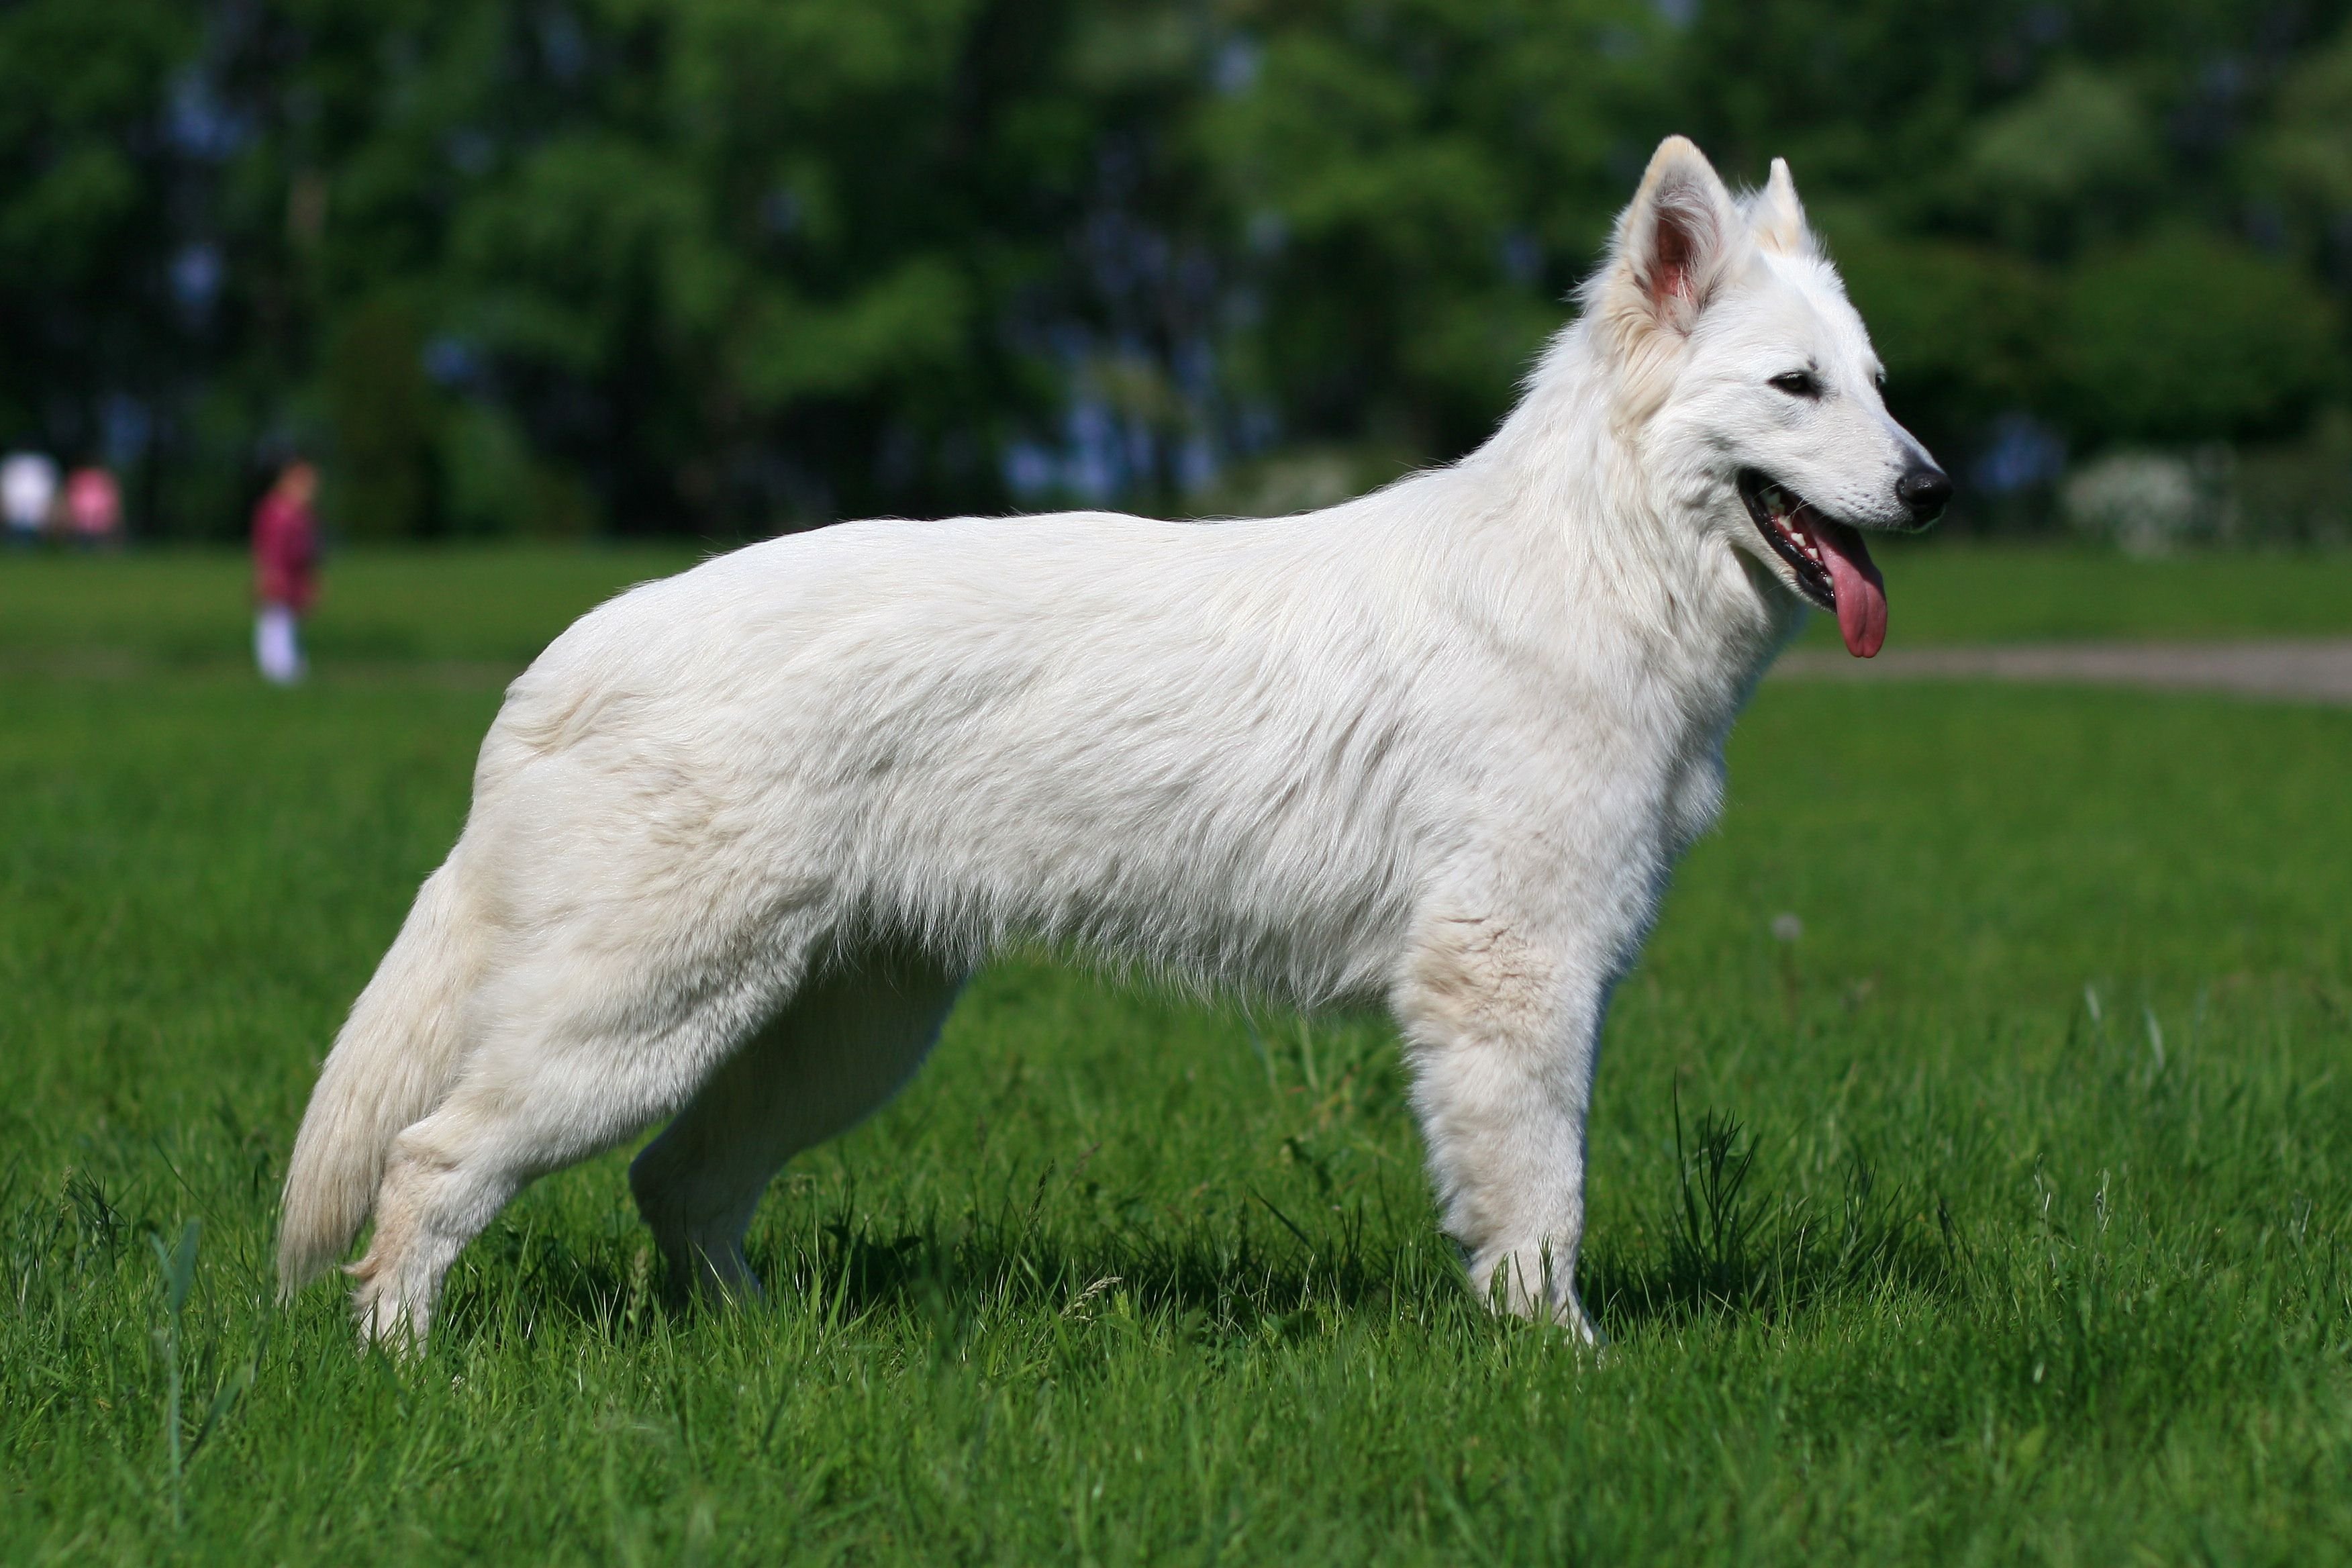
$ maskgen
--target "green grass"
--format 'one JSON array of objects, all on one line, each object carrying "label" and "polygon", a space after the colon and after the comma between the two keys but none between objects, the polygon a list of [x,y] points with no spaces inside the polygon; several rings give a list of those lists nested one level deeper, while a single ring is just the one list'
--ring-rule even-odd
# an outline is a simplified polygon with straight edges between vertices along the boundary
[{"label": "green grass", "polygon": [[[330,557],[322,573],[324,591],[304,634],[311,655],[323,665],[377,667],[412,661],[494,665],[517,670],[572,619],[629,584],[681,571],[703,553],[691,546],[607,546],[562,550],[478,547],[443,551],[363,551]],[[241,663],[250,658],[250,566],[232,552],[155,551],[105,557],[58,552],[0,558],[0,655],[19,668],[146,669],[160,665],[184,668]]]},{"label": "green grass", "polygon": [[[1928,536],[1917,541],[1887,538],[1872,546],[1885,574],[1890,603],[1889,646],[2092,639],[2352,636],[2352,552],[2203,552],[2143,563],[2078,546],[1981,543]],[[1835,647],[1839,641],[1833,620],[1816,616],[1807,636],[1815,646]]]},{"label": "green grass", "polygon": [[[2145,563],[2080,549],[1945,542],[1885,540],[1875,548],[1888,578],[1893,647],[2095,637],[2307,637],[2352,635],[2352,553],[2194,555]],[[705,552],[696,546],[628,545],[567,550],[470,547],[437,551],[353,551],[328,561],[324,594],[305,634],[314,658],[352,673],[379,674],[399,664],[481,665],[481,670],[440,668],[440,677],[486,679],[519,668],[572,619],[623,587],[688,567]],[[97,673],[232,666],[249,658],[249,569],[236,553],[159,551],[104,558],[58,553],[0,557],[0,670]],[[1816,646],[1837,647],[1835,624],[1818,616],[1807,636]]]},{"label": "green grass", "polygon": [[[548,616],[641,570],[629,560],[500,556],[399,563],[414,601],[372,586],[384,643],[301,691],[261,691],[208,645],[173,664],[165,610],[239,583],[210,562],[45,563],[38,594],[0,561],[0,626],[30,599],[61,629],[111,625],[145,663],[0,679],[0,1562],[496,1562],[2301,1563],[2352,1554],[2352,815],[2343,784],[2352,712],[2142,694],[1930,686],[1769,686],[1734,739],[1731,809],[1684,868],[1651,952],[1620,994],[1597,1094],[1586,1292],[1615,1340],[1601,1362],[1471,1301],[1432,1218],[1391,1036],[1382,1022],[1201,1006],[1016,957],[978,980],[927,1075],[875,1122],[789,1171],[754,1226],[771,1302],[739,1313],[668,1310],[614,1156],[541,1184],[460,1261],[436,1344],[414,1364],[356,1356],[335,1290],[272,1308],[267,1268],[276,1182],[320,1052],[461,816],[472,754],[496,691],[409,660],[520,658]],[[114,564],[142,572],[153,622],[124,610]]]}]

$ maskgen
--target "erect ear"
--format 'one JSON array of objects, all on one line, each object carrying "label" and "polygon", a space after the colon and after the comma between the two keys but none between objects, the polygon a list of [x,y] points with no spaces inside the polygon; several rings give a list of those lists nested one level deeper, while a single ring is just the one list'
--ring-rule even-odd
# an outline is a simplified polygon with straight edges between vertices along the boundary
[{"label": "erect ear", "polygon": [[1703,153],[1685,137],[1670,136],[1654,152],[1637,195],[1619,221],[1615,271],[1659,325],[1677,332],[1687,332],[1721,282],[1745,234],[1728,191]]},{"label": "erect ear", "polygon": [[1757,243],[1767,251],[1790,255],[1812,253],[1815,245],[1785,159],[1774,158],[1766,187],[1748,199],[1747,210],[1751,230]]}]

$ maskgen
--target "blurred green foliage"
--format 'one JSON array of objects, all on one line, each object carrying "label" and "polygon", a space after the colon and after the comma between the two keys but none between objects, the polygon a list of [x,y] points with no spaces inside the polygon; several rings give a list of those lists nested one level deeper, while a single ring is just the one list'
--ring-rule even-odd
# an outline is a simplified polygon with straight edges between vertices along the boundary
[{"label": "blurred green foliage", "polygon": [[[1970,478],[1979,520],[2055,477],[2052,454],[2141,443],[2255,442],[2286,452],[2347,399],[2342,293],[2352,281],[2352,34],[2344,0],[2302,5],[1716,0],[22,0],[0,12],[0,438],[124,466],[136,528],[192,538],[234,534],[268,465],[299,447],[329,458],[332,520],[352,538],[666,531],[731,538],[842,515],[1102,501],[1160,509],[1296,503],[1468,448],[1491,426],[1661,133],[1688,132],[1738,181],[1786,155],[1889,360],[1897,410]],[[2284,458],[2297,495],[2332,488]]]},{"label": "blurred green foliage", "polygon": [[2063,373],[2071,383],[2075,426],[2087,435],[2158,441],[2281,432],[2302,423],[2317,398],[2338,385],[2341,354],[2331,302],[2291,268],[2238,245],[2183,235],[2086,258],[2066,279],[2062,313]]}]

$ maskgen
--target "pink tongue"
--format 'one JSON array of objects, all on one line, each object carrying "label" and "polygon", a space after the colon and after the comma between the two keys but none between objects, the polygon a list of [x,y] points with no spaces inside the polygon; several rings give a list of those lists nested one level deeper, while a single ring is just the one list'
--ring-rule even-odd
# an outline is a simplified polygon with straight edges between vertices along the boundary
[{"label": "pink tongue", "polygon": [[1851,655],[1859,658],[1873,658],[1884,645],[1887,622],[1887,605],[1882,578],[1858,530],[1816,518],[1809,520],[1810,530],[1830,571],[1835,591],[1836,609],[1843,638]]}]

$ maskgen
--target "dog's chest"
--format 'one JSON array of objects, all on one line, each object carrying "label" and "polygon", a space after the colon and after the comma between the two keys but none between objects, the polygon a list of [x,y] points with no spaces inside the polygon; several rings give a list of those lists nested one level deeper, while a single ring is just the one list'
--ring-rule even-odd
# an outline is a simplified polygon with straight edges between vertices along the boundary
[{"label": "dog's chest", "polygon": [[1659,837],[1668,868],[1718,821],[1724,802],[1727,775],[1725,747],[1728,732],[1753,686],[1763,658],[1752,655],[1745,658],[1725,658],[1700,672],[1686,672],[1660,704],[1673,716],[1661,735],[1664,753],[1661,772]]},{"label": "dog's chest", "polygon": [[1720,815],[1724,797],[1726,773],[1721,734],[1689,746],[1674,760],[1667,775],[1660,832],[1669,863],[1679,858],[1697,838],[1714,826]]}]

